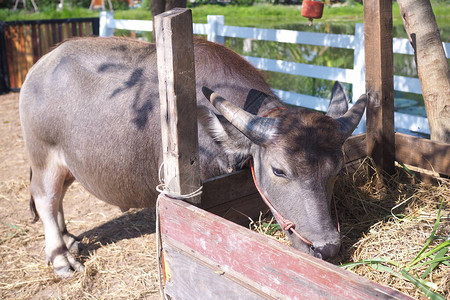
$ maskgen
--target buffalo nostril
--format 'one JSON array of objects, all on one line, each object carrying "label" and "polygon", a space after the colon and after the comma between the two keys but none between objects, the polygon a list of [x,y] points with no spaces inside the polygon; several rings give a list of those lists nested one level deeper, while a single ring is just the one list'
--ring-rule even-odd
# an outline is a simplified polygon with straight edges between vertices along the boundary
[{"label": "buffalo nostril", "polygon": [[316,257],[319,253],[323,260],[324,259],[328,259],[337,256],[338,252],[339,252],[340,246],[339,244],[326,244],[325,246],[321,247],[315,247],[314,249],[317,254],[316,253]]}]

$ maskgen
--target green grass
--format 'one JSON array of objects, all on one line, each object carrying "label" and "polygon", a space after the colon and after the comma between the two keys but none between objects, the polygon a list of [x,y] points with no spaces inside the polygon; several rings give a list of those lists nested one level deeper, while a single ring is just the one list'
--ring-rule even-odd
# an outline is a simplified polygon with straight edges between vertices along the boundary
[{"label": "green grass", "polygon": [[[263,4],[256,4],[252,6],[241,6],[203,5],[193,8],[193,18],[195,23],[205,23],[207,15],[211,15],[216,14],[225,16],[226,23],[229,25],[244,26],[248,25],[262,27],[270,27],[301,22],[307,22],[307,20],[300,15],[300,6],[294,6]],[[38,13],[26,13],[22,10],[15,11],[3,9],[0,10],[0,20],[4,21],[15,20],[28,20],[77,17],[87,17],[98,16],[98,12],[94,12],[83,8],[66,9],[60,12],[58,12],[53,9],[40,8],[42,11]],[[346,5],[325,7],[324,14],[320,22],[329,23],[351,23],[362,22],[363,18],[363,7],[360,3],[350,6],[344,6]],[[448,16],[450,13],[450,6],[443,3],[439,4],[433,1],[433,8],[438,24],[444,26],[450,26],[450,20]],[[150,19],[151,14],[148,10],[140,9],[132,9],[130,10],[119,10],[115,12],[116,18],[131,19]],[[397,3],[394,1],[393,10],[394,24],[401,24],[401,20]]]},{"label": "green grass", "polygon": [[[438,287],[432,282],[425,280],[432,271],[440,264],[445,264],[446,266],[450,266],[450,256],[446,255],[450,247],[450,240],[436,235],[437,230],[440,224],[442,206],[444,202],[444,199],[442,199],[434,226],[429,237],[421,249],[417,254],[413,260],[405,264],[402,264],[398,262],[381,257],[377,257],[369,260],[362,260],[357,262],[340,265],[344,268],[349,269],[359,265],[367,265],[376,270],[382,272],[386,272],[394,276],[410,282],[416,286],[424,295],[427,298],[434,300],[445,300],[444,296],[434,291]],[[429,249],[429,247],[432,241],[437,239],[444,240],[433,248]],[[420,274],[419,273],[418,268],[428,266],[426,270]],[[393,267],[399,270],[400,272],[395,271]]]},{"label": "green grass", "polygon": [[16,11],[4,9],[0,9],[0,21],[11,21],[34,20],[56,19],[75,18],[83,18],[98,17],[100,13],[93,11],[89,11],[88,9],[76,7],[72,9],[66,8],[61,11],[57,11],[49,7],[43,7],[40,11],[36,13],[32,12],[26,12],[23,10],[18,10]]},{"label": "green grass", "polygon": [[[293,29],[298,30],[299,26],[308,24],[308,20],[300,15],[301,6],[295,6],[278,5],[266,4],[256,4],[252,6],[216,5],[202,5],[192,9],[194,23],[207,23],[207,15],[225,15],[225,25],[252,27],[284,29]],[[72,9],[67,8],[60,12],[53,9],[44,7],[37,13],[25,12],[21,10],[16,11],[0,9],[0,21],[34,20],[43,19],[77,18],[86,17],[95,17],[99,15],[99,11],[90,11],[84,8],[76,7]],[[325,7],[324,13],[322,19],[314,21],[316,23],[328,24],[332,26],[353,25],[353,24],[363,22],[363,6],[357,3],[351,6],[342,5],[338,6],[336,5]],[[433,10],[444,41],[448,41],[450,34],[450,5],[446,5],[445,2],[438,2],[432,0]],[[149,10],[138,8],[140,9],[122,10],[115,10],[115,18],[120,19],[128,19],[151,20],[151,14]],[[402,28],[403,26],[399,11],[398,4],[394,1],[393,8],[393,17],[394,31],[400,31],[396,28]],[[403,37],[402,32],[396,36]]]}]

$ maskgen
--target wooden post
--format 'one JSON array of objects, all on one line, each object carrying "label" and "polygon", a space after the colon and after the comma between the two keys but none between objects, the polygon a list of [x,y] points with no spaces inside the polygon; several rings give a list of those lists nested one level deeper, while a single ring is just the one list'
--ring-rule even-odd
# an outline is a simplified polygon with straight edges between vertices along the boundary
[{"label": "wooden post", "polygon": [[[200,187],[199,168],[196,89],[195,79],[193,37],[192,26],[192,15],[189,9],[176,8],[156,16],[155,21],[159,87],[161,111],[161,124],[164,166],[164,172],[165,184],[171,193],[182,195],[192,193]],[[190,198],[189,203],[200,204],[200,197]]]},{"label": "wooden post", "polygon": [[378,174],[385,172],[393,175],[394,169],[395,149],[394,116],[393,75],[392,22],[392,0],[366,0],[364,4],[365,58],[366,72],[366,89],[369,93],[369,101],[367,109],[367,149],[368,155],[372,157],[377,167]]}]

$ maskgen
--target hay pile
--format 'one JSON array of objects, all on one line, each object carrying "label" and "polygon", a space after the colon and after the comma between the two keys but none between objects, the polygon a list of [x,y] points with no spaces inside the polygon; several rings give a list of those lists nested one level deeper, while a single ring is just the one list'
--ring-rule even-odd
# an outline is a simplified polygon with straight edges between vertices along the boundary
[{"label": "hay pile", "polygon": [[[86,270],[71,279],[60,280],[53,273],[52,268],[45,264],[44,241],[41,222],[30,223],[31,218],[28,206],[28,165],[23,147],[18,114],[18,94],[11,93],[0,97],[0,206],[0,299],[159,299],[156,249],[154,233],[154,212],[150,210],[134,210],[124,214],[114,207],[92,197],[76,183],[70,187],[64,202],[68,228],[74,235],[81,235],[86,246],[81,254]],[[366,162],[357,167],[356,173],[350,170],[341,176],[336,185],[335,194],[341,225],[344,252],[336,264],[383,257],[404,264],[412,260],[420,250],[432,231],[440,202],[444,198],[442,217],[437,235],[446,237],[450,236],[450,182],[442,179],[438,187],[417,182],[413,184],[403,183],[402,178],[405,172],[401,171],[391,179],[391,189],[377,189],[369,175],[370,163]],[[376,271],[368,265],[354,267],[352,271],[378,282],[394,288],[419,299],[422,293],[412,284],[382,271]],[[450,267],[441,264],[426,278],[437,285],[437,291],[450,299]],[[274,222],[270,223],[262,218],[251,225],[263,232],[289,243]],[[439,242],[434,240],[429,249]],[[418,268],[415,272],[422,273],[423,269]]]},{"label": "hay pile", "polygon": [[[366,263],[352,267],[351,271],[383,285],[396,289],[417,299],[421,298],[424,294],[411,282],[393,275],[392,272],[400,273],[402,268],[412,261],[421,250],[432,233],[438,214],[440,204],[443,200],[440,223],[435,235],[442,238],[432,240],[426,251],[450,238],[450,179],[440,179],[437,185],[424,184],[412,176],[404,169],[398,167],[396,175],[389,177],[387,187],[379,188],[375,182],[376,175],[370,160],[366,160],[350,169],[345,170],[336,183],[334,194],[339,215],[343,246],[343,250],[339,258],[331,262],[340,265],[348,263],[374,259],[389,260],[398,265],[398,267],[388,263],[370,264]],[[431,282],[436,291],[450,300],[450,266],[440,263],[433,271],[429,273],[425,280]],[[252,229],[261,233],[270,235],[283,243],[290,244],[271,216],[263,216],[251,224]],[[418,279],[428,267],[427,264],[409,270],[409,274]],[[446,254],[446,261],[450,260],[450,248]],[[420,262],[429,261],[429,257]]]}]

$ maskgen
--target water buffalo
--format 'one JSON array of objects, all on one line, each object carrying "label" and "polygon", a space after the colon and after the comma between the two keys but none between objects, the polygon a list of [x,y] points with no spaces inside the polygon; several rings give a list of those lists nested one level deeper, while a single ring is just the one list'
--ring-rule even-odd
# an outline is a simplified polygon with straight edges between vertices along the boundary
[{"label": "water buffalo", "polygon": [[[133,207],[148,207],[154,205],[157,197],[158,171],[162,158],[156,50],[155,45],[139,41],[120,38],[86,38],[66,41],[39,60],[29,72],[20,93],[20,117],[32,172],[30,188],[32,211],[43,220],[47,260],[53,264],[54,271],[60,276],[71,276],[73,272],[83,268],[69,251],[77,243],[65,226],[62,200],[67,189],[76,179],[93,195],[124,210]],[[340,247],[340,236],[329,212],[329,203],[335,178],[343,164],[342,145],[358,124],[366,106],[367,98],[364,94],[349,111],[347,105],[347,98],[340,84],[334,86],[328,114],[324,114],[306,109],[286,106],[275,96],[259,71],[234,52],[218,44],[195,39],[195,67],[199,112],[199,137],[201,178],[205,179],[240,168],[249,155],[253,157],[256,180],[262,191],[280,213],[295,223],[297,231],[313,245],[309,245],[287,231],[295,248],[324,258],[336,256]],[[202,93],[203,86],[214,90],[204,89],[208,100]]]}]

